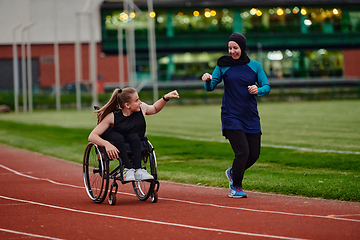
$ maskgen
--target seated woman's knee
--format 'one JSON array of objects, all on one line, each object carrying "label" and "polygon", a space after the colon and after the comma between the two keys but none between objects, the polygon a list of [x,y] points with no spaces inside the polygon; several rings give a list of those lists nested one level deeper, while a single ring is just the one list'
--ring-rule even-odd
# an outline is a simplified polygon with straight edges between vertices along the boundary
[{"label": "seated woman's knee", "polygon": [[130,134],[126,137],[126,142],[133,143],[139,142],[140,144],[141,140],[138,134],[134,133],[132,133]]}]

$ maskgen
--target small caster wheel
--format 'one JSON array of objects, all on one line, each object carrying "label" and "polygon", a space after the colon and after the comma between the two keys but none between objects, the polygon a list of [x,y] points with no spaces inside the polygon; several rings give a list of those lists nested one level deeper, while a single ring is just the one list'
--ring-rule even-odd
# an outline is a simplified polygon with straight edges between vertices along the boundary
[{"label": "small caster wheel", "polygon": [[110,205],[115,205],[116,203],[116,194],[115,194],[111,192],[109,194],[108,201]]},{"label": "small caster wheel", "polygon": [[158,199],[158,192],[155,190],[153,190],[150,196],[151,201],[152,203],[156,203]]}]

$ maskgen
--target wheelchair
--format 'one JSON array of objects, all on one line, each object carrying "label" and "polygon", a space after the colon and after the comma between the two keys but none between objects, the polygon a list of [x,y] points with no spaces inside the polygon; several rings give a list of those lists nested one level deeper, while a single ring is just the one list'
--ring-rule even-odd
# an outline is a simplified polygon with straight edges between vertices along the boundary
[{"label": "wheelchair", "polygon": [[[152,203],[156,203],[158,199],[158,192],[160,184],[157,178],[157,163],[154,148],[145,135],[145,139],[141,144],[142,161],[141,159],[142,168],[148,171],[155,178],[151,180],[133,181],[124,182],[123,171],[124,167],[120,158],[116,159],[109,159],[105,149],[105,147],[99,146],[91,142],[87,146],[84,153],[83,162],[83,177],[86,191],[91,200],[99,204],[103,202],[108,194],[108,201],[110,205],[116,205],[116,194],[118,190],[118,186],[117,181],[119,181],[123,184],[131,183],[136,195],[141,201],[145,201],[150,197]],[[130,161],[134,158],[130,149],[130,144],[126,144],[127,151]],[[93,107],[95,110],[99,109],[98,105]],[[118,164],[114,163],[117,159]]]}]

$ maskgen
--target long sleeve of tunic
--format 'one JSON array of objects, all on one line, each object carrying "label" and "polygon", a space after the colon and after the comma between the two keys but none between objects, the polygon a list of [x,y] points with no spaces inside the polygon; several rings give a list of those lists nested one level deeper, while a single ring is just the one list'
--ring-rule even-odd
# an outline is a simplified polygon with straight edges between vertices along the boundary
[{"label": "long sleeve of tunic", "polygon": [[224,81],[224,93],[222,101],[221,111],[222,129],[237,130],[242,130],[248,133],[257,133],[261,131],[259,113],[258,115],[257,104],[255,95],[249,93],[248,86],[256,84],[258,85],[258,93],[256,96],[260,97],[270,93],[271,89],[267,77],[260,64],[257,61],[251,60],[248,64],[223,67],[216,66],[212,74],[212,80],[204,83],[205,90],[209,91],[213,91],[218,84]]}]

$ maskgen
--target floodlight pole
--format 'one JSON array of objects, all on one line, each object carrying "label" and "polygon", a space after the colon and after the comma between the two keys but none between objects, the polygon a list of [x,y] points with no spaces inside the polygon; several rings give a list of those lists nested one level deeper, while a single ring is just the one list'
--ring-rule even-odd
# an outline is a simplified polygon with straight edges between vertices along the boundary
[{"label": "floodlight pole", "polygon": [[147,0],[148,8],[148,43],[149,47],[150,63],[150,73],[153,84],[153,102],[156,102],[158,98],[158,85],[157,64],[156,47],[155,30],[154,19],[150,15],[153,11],[153,1],[151,0]]},{"label": "floodlight pole", "polygon": [[59,55],[58,36],[57,29],[58,25],[57,16],[57,1],[55,1],[54,4],[54,53],[55,73],[55,81],[56,101],[56,107],[57,111],[60,111],[61,109],[61,103],[60,80],[60,76]]},{"label": "floodlight pole", "polygon": [[119,69],[119,85],[120,89],[124,88],[125,77],[124,70],[124,63],[123,46],[123,29],[119,24],[117,29],[118,33],[117,38],[118,36],[118,51]]},{"label": "floodlight pole", "polygon": [[21,27],[22,24],[20,23],[13,27],[13,69],[13,73],[14,91],[14,106],[16,115],[18,112],[19,114],[19,104],[18,100],[19,88],[19,77],[18,56],[17,49],[16,34],[16,30]]},{"label": "floodlight pole", "polygon": [[32,113],[33,111],[33,93],[32,69],[31,50],[30,28],[33,24],[34,26],[34,21],[32,21],[31,26],[30,26],[28,31],[27,32],[28,36],[27,51],[27,60],[28,78],[28,99],[29,109],[29,113]]},{"label": "floodlight pole", "polygon": [[87,0],[86,4],[84,6],[83,10],[79,12],[76,12],[76,33],[75,54],[75,75],[76,97],[76,102],[77,110],[81,110],[81,91],[82,71],[82,46],[80,32],[81,34],[81,26],[80,19],[81,15],[85,15],[88,14],[88,9],[91,3],[91,0]]},{"label": "floodlight pole", "polygon": [[[134,23],[131,19],[127,25],[126,32],[126,46],[127,50],[128,68],[129,82],[129,86],[134,87],[136,83],[136,65],[135,46],[135,42]],[[134,4],[133,0],[125,0],[123,3],[125,13],[126,11],[129,16],[130,14],[130,9],[134,10],[136,5]]]},{"label": "floodlight pole", "polygon": [[23,27],[21,31],[21,46],[22,64],[22,84],[23,102],[23,112],[27,112],[27,93],[26,88],[27,83],[26,79],[27,75],[26,70],[26,61],[25,42],[25,31],[29,29],[34,23],[33,21]]},{"label": "floodlight pole", "polygon": [[75,53],[75,71],[76,77],[75,75],[76,83],[76,102],[77,110],[81,110],[81,85],[80,85],[82,77],[82,69],[81,48],[82,46],[80,38],[80,12],[76,13],[76,34]]},{"label": "floodlight pole", "polygon": [[92,85],[92,105],[98,105],[97,83],[97,61],[96,56],[97,56],[96,52],[97,52],[95,39],[94,38],[93,18],[93,12],[89,12],[88,14],[89,18],[90,36],[90,42],[89,47],[90,55],[89,53],[90,61],[90,78]]}]

